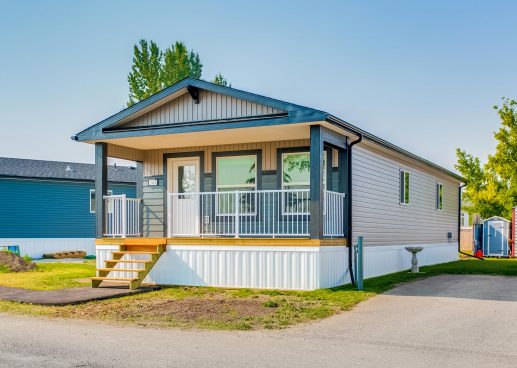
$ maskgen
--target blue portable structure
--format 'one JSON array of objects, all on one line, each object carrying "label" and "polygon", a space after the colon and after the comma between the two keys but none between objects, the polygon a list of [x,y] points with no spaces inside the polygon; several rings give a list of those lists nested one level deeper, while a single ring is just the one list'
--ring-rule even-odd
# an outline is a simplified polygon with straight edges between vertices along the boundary
[{"label": "blue portable structure", "polygon": [[483,256],[508,257],[509,253],[509,229],[510,221],[498,216],[495,216],[483,221]]}]

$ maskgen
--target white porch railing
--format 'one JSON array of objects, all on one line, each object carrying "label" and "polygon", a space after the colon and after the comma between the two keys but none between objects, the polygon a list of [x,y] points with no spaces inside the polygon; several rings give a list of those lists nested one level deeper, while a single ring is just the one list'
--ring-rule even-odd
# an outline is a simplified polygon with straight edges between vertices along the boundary
[{"label": "white porch railing", "polygon": [[335,237],[344,237],[344,218],[345,204],[345,194],[331,191],[324,190],[324,199],[323,230],[324,236]]},{"label": "white porch railing", "polygon": [[[299,237],[309,237],[310,203],[310,189],[291,189],[284,190],[232,191],[183,193],[168,193],[167,197],[168,229],[168,236],[196,236],[270,237],[280,236]],[[344,194],[334,192],[324,191],[324,236],[343,237],[343,226]]]},{"label": "white porch railing", "polygon": [[111,237],[136,237],[141,235],[140,224],[140,211],[141,199],[135,198],[127,198],[125,194],[117,195],[104,196],[105,206],[105,227],[104,236]]}]

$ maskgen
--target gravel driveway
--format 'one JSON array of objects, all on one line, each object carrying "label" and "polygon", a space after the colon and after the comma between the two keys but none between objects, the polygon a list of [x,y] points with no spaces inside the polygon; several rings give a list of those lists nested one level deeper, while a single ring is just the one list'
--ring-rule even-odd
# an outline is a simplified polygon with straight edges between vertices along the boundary
[{"label": "gravel driveway", "polygon": [[273,367],[309,367],[313,368],[336,367],[515,367],[517,363],[517,278],[486,276],[438,276],[404,285],[361,304],[353,310],[316,323],[300,326],[283,331],[227,332],[164,330],[121,327],[86,321],[51,320],[0,314],[0,366],[5,367]]}]

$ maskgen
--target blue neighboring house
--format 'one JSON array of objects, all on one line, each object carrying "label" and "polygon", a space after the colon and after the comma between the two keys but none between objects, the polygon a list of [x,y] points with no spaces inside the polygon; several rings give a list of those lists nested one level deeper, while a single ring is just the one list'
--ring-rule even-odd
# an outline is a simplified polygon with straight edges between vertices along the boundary
[{"label": "blue neighboring house", "polygon": [[[19,245],[21,255],[28,255],[34,258],[41,257],[43,253],[70,250],[83,250],[90,254],[95,254],[95,191],[94,187],[95,177],[95,165],[91,164],[11,158],[0,158],[0,246]],[[117,166],[108,166],[109,194],[125,194],[129,197],[135,197],[137,190],[135,167]]]}]

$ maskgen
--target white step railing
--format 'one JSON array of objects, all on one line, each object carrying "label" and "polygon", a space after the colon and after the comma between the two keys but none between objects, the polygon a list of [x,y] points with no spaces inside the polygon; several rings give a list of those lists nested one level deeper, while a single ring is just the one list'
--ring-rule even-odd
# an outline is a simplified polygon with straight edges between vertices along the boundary
[{"label": "white step railing", "polygon": [[[273,237],[277,236],[304,237],[309,237],[310,203],[310,189],[292,189],[288,190],[229,191],[184,193],[167,193],[168,237],[181,236],[199,237],[197,236]],[[329,191],[325,191],[324,230],[324,236],[343,237],[343,228],[344,194]]]},{"label": "white step railing", "polygon": [[109,237],[136,237],[141,235],[140,222],[140,213],[141,199],[135,198],[127,198],[125,194],[117,195],[104,196],[105,206],[105,227],[104,236]]}]

